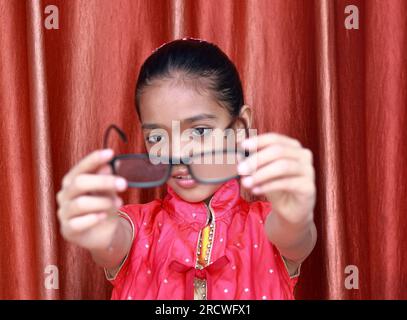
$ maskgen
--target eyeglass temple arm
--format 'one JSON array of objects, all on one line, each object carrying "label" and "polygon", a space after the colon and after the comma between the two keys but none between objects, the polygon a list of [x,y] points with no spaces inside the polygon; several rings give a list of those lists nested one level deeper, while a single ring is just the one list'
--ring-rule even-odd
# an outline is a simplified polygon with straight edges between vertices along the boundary
[{"label": "eyeglass temple arm", "polygon": [[106,130],[104,134],[103,144],[103,148],[106,149],[108,145],[108,140],[110,132],[113,129],[118,133],[123,142],[127,143],[128,142],[126,134],[118,127],[116,125],[112,124],[106,129]]}]

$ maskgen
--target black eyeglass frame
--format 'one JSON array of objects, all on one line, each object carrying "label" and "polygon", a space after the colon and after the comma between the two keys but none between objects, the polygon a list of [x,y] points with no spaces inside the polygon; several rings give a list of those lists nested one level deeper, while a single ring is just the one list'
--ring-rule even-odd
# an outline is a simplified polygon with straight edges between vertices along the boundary
[{"label": "black eyeglass frame", "polygon": [[[128,182],[128,187],[141,188],[149,188],[161,186],[168,180],[171,174],[173,165],[177,165],[182,164],[186,166],[191,177],[198,182],[202,184],[215,184],[222,183],[235,178],[240,178],[239,175],[221,179],[207,179],[203,180],[197,177],[194,174],[191,168],[191,164],[185,161],[185,158],[171,157],[159,157],[153,156],[148,153],[140,153],[138,154],[122,154],[116,156],[107,163],[112,167],[112,172],[116,175],[117,173],[115,169],[115,162],[122,159],[156,159],[162,161],[164,158],[165,163],[168,167],[164,177],[160,180],[149,182]],[[123,142],[127,143],[128,142],[126,134],[119,127],[112,123],[104,132],[103,148],[106,149],[110,131],[114,129],[119,135]],[[226,149],[222,150],[215,150],[205,151],[186,158],[191,159],[197,156],[201,157],[207,154],[225,153],[232,152],[236,154],[240,154],[243,158],[249,155],[248,151],[245,151],[233,149]],[[224,130],[231,128],[235,122],[240,121],[243,123],[246,137],[249,136],[248,128],[245,120],[239,116],[234,118]]]}]

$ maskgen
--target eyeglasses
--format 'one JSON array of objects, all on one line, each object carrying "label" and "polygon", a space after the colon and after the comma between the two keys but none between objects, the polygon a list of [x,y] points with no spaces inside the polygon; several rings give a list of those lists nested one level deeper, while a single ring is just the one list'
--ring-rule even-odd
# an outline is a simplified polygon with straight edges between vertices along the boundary
[{"label": "eyeglasses", "polygon": [[[150,188],[159,186],[163,184],[170,178],[173,166],[182,164],[186,166],[191,177],[199,183],[204,184],[218,184],[239,177],[237,170],[237,164],[249,155],[248,153],[241,150],[231,149],[219,149],[200,152],[189,156],[178,157],[158,156],[147,153],[133,154],[123,154],[115,156],[109,163],[114,174],[124,177],[128,182],[128,187],[143,188]],[[107,143],[110,132],[114,130],[118,133],[123,142],[127,143],[127,135],[119,128],[113,124],[105,130],[103,145],[107,149]],[[241,121],[244,126],[246,137],[248,134],[248,129],[244,119],[237,117],[228,125],[226,129],[231,127],[237,121]]]}]

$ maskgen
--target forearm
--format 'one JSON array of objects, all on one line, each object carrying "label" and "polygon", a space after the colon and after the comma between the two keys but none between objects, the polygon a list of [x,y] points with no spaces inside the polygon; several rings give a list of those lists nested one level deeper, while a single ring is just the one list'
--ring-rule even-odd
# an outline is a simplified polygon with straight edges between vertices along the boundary
[{"label": "forearm", "polygon": [[106,232],[112,232],[110,243],[106,246],[102,248],[94,249],[90,251],[94,261],[100,266],[109,269],[113,269],[120,265],[120,264],[129,251],[131,246],[132,240],[132,229],[130,224],[125,219],[118,217],[115,224],[112,220],[111,230],[107,230]]},{"label": "forearm", "polygon": [[316,242],[317,236],[316,228],[313,220],[296,223],[292,223],[285,220],[279,215],[271,212],[266,218],[265,231],[269,239],[279,250],[284,257],[292,261],[300,263],[310,254],[314,247]]}]

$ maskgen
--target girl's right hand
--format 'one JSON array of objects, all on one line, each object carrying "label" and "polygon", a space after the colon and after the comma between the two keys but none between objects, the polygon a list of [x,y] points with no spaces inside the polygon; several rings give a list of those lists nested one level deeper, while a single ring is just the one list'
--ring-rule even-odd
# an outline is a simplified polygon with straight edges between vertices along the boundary
[{"label": "girl's right hand", "polygon": [[106,250],[110,245],[119,222],[119,217],[115,212],[123,203],[122,199],[118,196],[117,192],[121,192],[127,189],[127,183],[125,179],[112,174],[111,169],[107,162],[113,158],[113,150],[108,149],[94,151],[85,157],[74,166],[64,177],[62,181],[62,188],[57,194],[58,209],[57,213],[60,224],[60,230],[63,237],[67,240],[89,250]]}]

